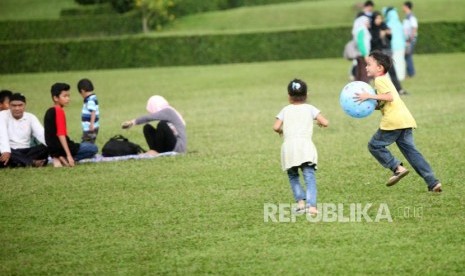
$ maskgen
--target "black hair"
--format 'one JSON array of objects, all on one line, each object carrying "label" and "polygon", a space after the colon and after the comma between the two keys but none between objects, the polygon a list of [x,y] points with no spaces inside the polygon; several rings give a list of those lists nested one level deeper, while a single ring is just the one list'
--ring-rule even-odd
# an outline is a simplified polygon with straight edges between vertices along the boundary
[{"label": "black hair", "polygon": [[21,101],[25,103],[26,103],[26,98],[23,94],[19,93],[14,93],[10,98],[10,102],[15,101]]},{"label": "black hair", "polygon": [[299,79],[294,79],[289,83],[287,88],[288,92],[288,94],[291,98],[293,101],[300,102],[304,102],[307,98],[307,86],[305,82]]},{"label": "black hair", "polygon": [[374,11],[372,15],[371,22],[370,21],[371,25],[371,26],[375,26],[375,21],[378,16],[384,16],[380,13],[382,12],[376,11]]},{"label": "black hair", "polygon": [[11,91],[7,90],[1,90],[0,93],[0,103],[3,103],[7,98],[10,99],[13,93]]},{"label": "black hair", "polygon": [[92,83],[89,79],[85,78],[83,79],[82,79],[78,82],[77,87],[80,94],[83,89],[86,92],[90,92],[94,90],[93,84]]},{"label": "black hair", "polygon": [[368,7],[369,6],[373,7],[374,6],[374,2],[372,1],[367,1],[364,3],[364,7]]},{"label": "black hair", "polygon": [[382,16],[381,12],[377,11],[374,11],[372,17],[373,17],[373,21],[377,16]]},{"label": "black hair", "polygon": [[51,94],[52,98],[55,97],[59,97],[59,96],[62,92],[63,91],[68,91],[70,90],[70,86],[68,84],[64,83],[56,83],[52,85],[51,90]]},{"label": "black hair", "polygon": [[378,63],[378,65],[382,66],[384,70],[384,73],[387,73],[392,66],[393,65],[393,61],[391,57],[388,55],[379,50],[374,50],[368,55],[371,57]]},{"label": "black hair", "polygon": [[411,10],[413,6],[413,3],[411,1],[408,1],[404,2],[405,7],[406,6]]}]

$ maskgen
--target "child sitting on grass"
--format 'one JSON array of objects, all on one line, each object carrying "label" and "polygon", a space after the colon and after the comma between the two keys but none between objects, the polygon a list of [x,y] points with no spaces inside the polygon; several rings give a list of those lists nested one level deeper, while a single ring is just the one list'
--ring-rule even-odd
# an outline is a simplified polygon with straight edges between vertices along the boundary
[{"label": "child sitting on grass", "polygon": [[[313,121],[316,120],[317,124],[322,127],[327,127],[329,123],[327,119],[323,116],[317,108],[312,105],[306,103],[307,97],[307,87],[306,83],[299,79],[295,79],[288,84],[289,105],[283,108],[276,117],[276,120],[273,127],[274,131],[284,136],[284,141],[281,148],[281,159],[282,169],[287,172],[293,194],[298,206],[295,212],[302,213],[306,212],[313,215],[318,213],[316,205],[317,191],[315,176],[315,172],[318,158],[316,147],[312,141],[313,129]],[[306,193],[302,189],[299,178],[299,168],[302,172],[307,188]]]},{"label": "child sitting on grass", "polygon": [[67,136],[66,116],[63,108],[69,104],[70,98],[70,86],[65,83],[55,83],[51,88],[51,96],[55,106],[48,109],[44,117],[44,131],[45,139],[50,155],[53,159],[53,165],[56,167],[68,166],[72,167],[75,165],[75,161],[93,157],[98,151],[97,146],[91,143],[85,142],[80,144],[74,142]]}]

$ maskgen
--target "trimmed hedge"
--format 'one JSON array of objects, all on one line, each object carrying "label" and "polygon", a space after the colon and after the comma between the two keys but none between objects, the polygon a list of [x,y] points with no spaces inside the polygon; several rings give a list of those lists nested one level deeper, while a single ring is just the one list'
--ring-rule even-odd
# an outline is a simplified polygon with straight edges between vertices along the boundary
[{"label": "trimmed hedge", "polygon": [[[51,71],[84,70],[119,68],[166,66],[194,65],[251,62],[297,59],[326,58],[342,57],[342,52],[344,45],[350,37],[351,27],[338,27],[327,29],[310,29],[262,33],[226,34],[216,35],[153,37],[130,37],[115,39],[29,42],[19,43],[0,43],[1,50],[0,55],[0,73],[40,72]],[[416,53],[465,52],[464,36],[465,32],[465,22],[443,22],[441,23],[423,23],[420,39],[416,49]]]},{"label": "trimmed hedge", "polygon": [[117,11],[112,7],[110,3],[104,3],[102,4],[96,4],[88,6],[83,6],[75,8],[63,9],[60,12],[60,17],[63,18],[75,16],[89,17],[92,21],[91,17],[95,18],[95,16],[107,15],[111,15],[116,16],[118,15]]},{"label": "trimmed hedge", "polygon": [[[296,2],[305,1],[303,0],[210,0],[206,1],[192,0],[174,0],[174,8],[170,11],[177,17],[204,12],[211,11],[230,9],[245,6],[252,6],[274,4]],[[319,0],[312,0],[317,1]]]},{"label": "trimmed hedge", "polygon": [[74,17],[57,20],[41,20],[19,21],[0,21],[0,41],[31,40],[38,40],[62,38],[73,38],[97,36],[119,35],[126,34],[133,34],[142,32],[142,25],[140,16],[134,15],[119,16],[112,15],[104,16],[98,16]]}]

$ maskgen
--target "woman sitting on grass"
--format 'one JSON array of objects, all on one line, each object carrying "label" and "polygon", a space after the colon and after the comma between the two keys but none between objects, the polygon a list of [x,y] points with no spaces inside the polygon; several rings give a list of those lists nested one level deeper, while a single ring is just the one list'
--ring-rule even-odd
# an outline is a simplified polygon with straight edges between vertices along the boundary
[{"label": "woman sitting on grass", "polygon": [[[178,111],[169,105],[168,101],[163,96],[155,95],[149,98],[146,108],[149,114],[122,123],[122,128],[127,129],[135,125],[145,124],[143,128],[143,132],[148,145],[150,149],[146,154],[152,155],[156,155],[160,153],[174,151],[180,153],[185,153],[187,149],[187,140],[184,119]],[[152,121],[159,121],[157,128],[148,123]]]}]

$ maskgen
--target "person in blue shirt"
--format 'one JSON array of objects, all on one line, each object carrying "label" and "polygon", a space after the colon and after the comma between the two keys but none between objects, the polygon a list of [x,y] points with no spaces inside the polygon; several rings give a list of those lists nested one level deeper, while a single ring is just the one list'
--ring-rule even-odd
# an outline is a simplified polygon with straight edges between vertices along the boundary
[{"label": "person in blue shirt", "polygon": [[83,142],[88,142],[95,143],[98,133],[100,125],[99,118],[99,105],[97,97],[94,92],[94,88],[92,82],[88,79],[81,79],[78,83],[77,87],[80,94],[83,98],[83,106],[81,116],[81,122],[83,134],[82,139]]}]

